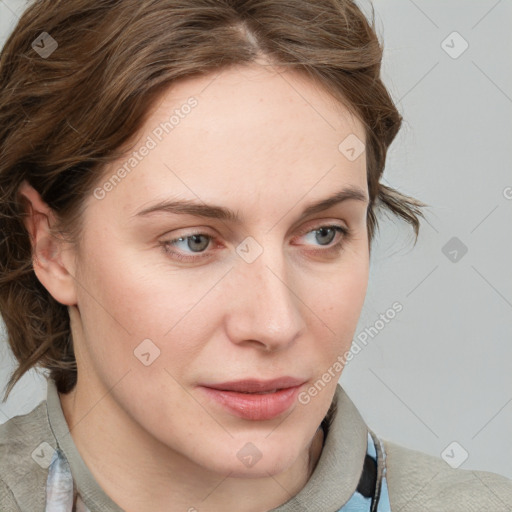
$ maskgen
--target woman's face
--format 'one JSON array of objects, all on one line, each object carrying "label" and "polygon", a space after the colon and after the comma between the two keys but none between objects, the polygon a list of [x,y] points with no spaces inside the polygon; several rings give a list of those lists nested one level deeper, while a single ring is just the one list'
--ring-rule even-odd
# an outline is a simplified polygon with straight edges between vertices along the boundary
[{"label": "woman's face", "polygon": [[[360,145],[365,139],[363,125],[320,89],[294,72],[275,73],[272,67],[253,65],[230,68],[217,75],[184,80],[165,93],[147,120],[132,154],[110,166],[86,204],[83,237],[76,259],[76,292],[80,321],[72,321],[79,372],[78,390],[99,396],[146,440],[205,468],[235,476],[266,476],[284,471],[306,451],[331,402],[339,375],[332,367],[350,346],[366,292],[369,262],[366,217],[368,197],[365,154]],[[360,191],[361,198],[350,198],[306,211],[310,207],[349,188]],[[324,376],[316,392],[307,391]]]}]

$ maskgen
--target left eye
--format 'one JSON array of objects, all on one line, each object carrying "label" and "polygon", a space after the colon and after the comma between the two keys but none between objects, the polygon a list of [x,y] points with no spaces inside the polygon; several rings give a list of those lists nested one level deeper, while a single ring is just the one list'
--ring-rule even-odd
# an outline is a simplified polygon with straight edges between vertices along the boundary
[{"label": "left eye", "polygon": [[[171,257],[181,260],[196,260],[204,255],[206,251],[215,237],[202,233],[194,233],[170,240],[161,242],[165,252],[171,255]],[[347,227],[336,225],[326,225],[308,231],[300,236],[305,238],[313,244],[317,244],[324,247],[333,248],[341,245],[342,241],[332,245],[332,243],[336,236],[336,232],[340,234],[342,239],[349,235],[349,231]],[[176,247],[179,251],[172,250]],[[195,253],[198,256],[190,256]],[[179,244],[186,244],[181,246]]]},{"label": "left eye", "polygon": [[186,242],[187,247],[194,252],[203,252],[208,246],[212,238],[208,235],[198,233],[198,234],[189,235],[184,237],[180,237],[169,242],[173,245],[178,245],[178,243]]},{"label": "left eye", "polygon": [[344,235],[346,230],[340,226],[323,226],[311,231],[306,233],[306,238],[308,235],[313,242],[318,242],[322,245],[329,245],[336,236],[336,232],[340,232]]}]

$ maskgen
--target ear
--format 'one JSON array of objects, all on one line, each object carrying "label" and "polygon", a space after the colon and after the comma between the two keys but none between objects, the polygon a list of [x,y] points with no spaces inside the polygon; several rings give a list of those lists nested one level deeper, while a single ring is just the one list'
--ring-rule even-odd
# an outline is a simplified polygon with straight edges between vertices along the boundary
[{"label": "ear", "polygon": [[41,284],[45,287],[55,300],[65,305],[76,305],[76,288],[74,276],[74,253],[67,243],[52,234],[51,229],[55,224],[55,215],[48,205],[41,199],[40,195],[25,179],[17,190],[25,204],[24,224],[30,236],[32,248],[32,260],[34,271]]}]

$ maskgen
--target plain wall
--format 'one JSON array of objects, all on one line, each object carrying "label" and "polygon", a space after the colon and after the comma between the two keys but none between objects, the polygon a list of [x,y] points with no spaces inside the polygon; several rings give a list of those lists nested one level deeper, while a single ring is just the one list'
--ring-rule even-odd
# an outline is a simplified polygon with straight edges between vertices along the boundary
[{"label": "plain wall", "polygon": [[[383,182],[430,204],[415,247],[411,228],[396,219],[383,215],[372,253],[368,293],[354,339],[353,352],[358,352],[344,369],[340,381],[371,428],[383,438],[439,457],[450,443],[457,441],[456,456],[466,449],[469,458],[459,467],[497,472],[512,478],[512,342],[512,234],[512,157],[512,51],[512,1],[381,0],[375,3],[378,33],[384,42],[383,77],[405,121],[389,152]],[[35,372],[30,372],[17,386],[6,403],[0,405],[0,423],[13,416],[30,411],[46,395],[45,380]],[[7,0],[0,3],[0,46],[12,29],[23,6],[21,1]],[[14,363],[4,340],[0,344],[0,386],[5,383]],[[392,305],[398,303],[403,307],[392,319]],[[368,14],[369,2],[359,3]]]}]

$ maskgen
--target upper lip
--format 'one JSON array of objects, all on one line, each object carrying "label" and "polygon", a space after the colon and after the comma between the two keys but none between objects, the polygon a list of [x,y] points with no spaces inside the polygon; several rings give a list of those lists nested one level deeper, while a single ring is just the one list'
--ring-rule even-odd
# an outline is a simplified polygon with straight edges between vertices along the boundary
[{"label": "upper lip", "polygon": [[226,391],[251,392],[262,392],[295,387],[303,384],[306,380],[286,376],[270,380],[249,379],[211,384],[203,384],[204,387]]}]

